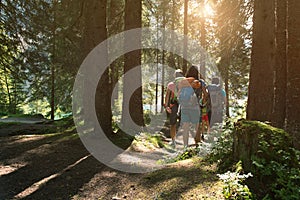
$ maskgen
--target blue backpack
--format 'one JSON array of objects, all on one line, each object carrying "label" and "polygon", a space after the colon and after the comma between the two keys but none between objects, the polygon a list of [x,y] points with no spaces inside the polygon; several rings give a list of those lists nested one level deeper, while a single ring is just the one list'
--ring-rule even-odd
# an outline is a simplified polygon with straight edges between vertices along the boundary
[{"label": "blue backpack", "polygon": [[198,106],[198,99],[195,94],[194,89],[191,87],[184,87],[182,88],[181,89],[178,98],[178,100],[182,108],[191,108],[196,106],[197,104]]},{"label": "blue backpack", "polygon": [[209,92],[210,102],[211,105],[209,106],[219,109],[221,109],[223,105],[223,101],[224,97],[222,96],[221,87],[220,85],[210,84],[212,85],[208,85],[208,88],[207,86]]}]

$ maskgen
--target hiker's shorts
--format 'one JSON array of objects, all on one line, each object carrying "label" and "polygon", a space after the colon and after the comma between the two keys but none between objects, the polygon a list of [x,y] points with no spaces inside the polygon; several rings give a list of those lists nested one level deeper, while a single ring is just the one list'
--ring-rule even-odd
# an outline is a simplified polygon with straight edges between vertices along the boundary
[{"label": "hiker's shorts", "polygon": [[175,125],[177,123],[178,115],[177,117],[178,108],[178,104],[176,103],[175,105],[174,103],[171,109],[171,112],[169,116],[170,118],[170,125]]},{"label": "hiker's shorts", "polygon": [[181,123],[186,123],[186,122],[190,123],[195,124],[199,123],[199,119],[201,119],[200,110],[201,109],[188,109],[182,108],[181,111]]}]

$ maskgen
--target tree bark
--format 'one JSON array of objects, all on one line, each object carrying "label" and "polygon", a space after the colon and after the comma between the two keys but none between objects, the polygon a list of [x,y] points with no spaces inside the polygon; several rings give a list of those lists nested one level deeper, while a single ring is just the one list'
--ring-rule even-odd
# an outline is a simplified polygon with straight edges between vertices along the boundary
[{"label": "tree bark", "polygon": [[254,5],[253,30],[253,39],[251,61],[250,78],[249,83],[248,96],[247,115],[247,119],[253,120],[266,121],[271,121],[271,118],[273,107],[274,88],[273,83],[275,56],[275,11],[274,0],[255,0]]},{"label": "tree bark", "polygon": [[53,36],[52,49],[52,54],[51,71],[51,100],[50,104],[51,110],[50,112],[51,120],[54,120],[55,116],[55,66],[56,48],[56,7],[57,1],[55,0],[53,2],[53,27],[52,32]]},{"label": "tree bark", "polygon": [[[200,21],[200,35],[201,33],[200,40],[202,42],[200,42],[203,49],[206,49],[206,29],[205,25],[206,20],[204,15],[204,11],[203,11],[202,12],[202,15]],[[206,79],[206,56],[204,52],[201,56],[200,67],[200,72],[204,80]],[[201,6],[202,10],[205,8],[204,1],[201,4]]]},{"label": "tree bark", "polygon": [[275,76],[274,87],[275,85],[274,92],[274,101],[272,119],[272,125],[280,128],[284,128],[285,119],[286,115],[286,107],[285,100],[286,102],[287,76],[287,23],[286,25],[287,17],[287,1],[281,0],[277,0],[276,5],[276,45]]},{"label": "tree bark", "polygon": [[[182,67],[183,73],[184,75],[187,71],[187,62],[186,57],[187,59],[188,46],[188,42],[186,37],[183,42],[184,42],[183,45],[183,56],[184,56],[183,61],[183,65]],[[184,0],[184,34],[187,38],[188,30],[188,0]]]},{"label": "tree bark", "polygon": [[[96,46],[107,38],[106,19],[106,12],[107,0],[91,0],[85,1],[84,8],[84,12],[85,22],[86,28],[84,34],[84,52],[83,52],[85,56]],[[111,94],[109,90],[109,81],[108,68],[102,75],[99,82],[96,90],[95,101],[95,106],[96,112],[98,119],[100,125],[105,134],[111,134],[112,130],[111,121],[112,123],[111,105],[110,100]]]},{"label": "tree bark", "polygon": [[[128,120],[131,116],[132,121],[137,125],[141,127],[144,126],[143,114],[142,87],[141,88],[142,83],[141,68],[136,71],[137,75],[135,79],[129,78],[131,77],[126,76],[126,72],[132,69],[141,65],[141,49],[139,49],[125,54],[124,71],[125,77],[124,75],[123,95],[123,104],[122,121],[124,128],[132,128],[127,126],[128,124]],[[142,5],[140,0],[125,0],[125,30],[128,30],[136,28],[141,28],[142,23],[141,19],[141,15]],[[132,87],[134,86],[140,86],[130,97],[128,91],[127,87]],[[125,46],[130,45],[131,41],[125,37]],[[126,116],[124,109],[129,109],[130,116]],[[140,44],[141,42],[141,38],[140,36],[134,41]],[[129,101],[129,108],[124,103]]]},{"label": "tree bark", "polygon": [[300,69],[299,65],[300,61],[300,0],[288,0],[288,37],[287,54],[288,58],[287,65],[287,85],[286,108],[287,130],[292,136],[293,140],[294,146],[300,150],[300,91],[300,75],[299,71]]}]

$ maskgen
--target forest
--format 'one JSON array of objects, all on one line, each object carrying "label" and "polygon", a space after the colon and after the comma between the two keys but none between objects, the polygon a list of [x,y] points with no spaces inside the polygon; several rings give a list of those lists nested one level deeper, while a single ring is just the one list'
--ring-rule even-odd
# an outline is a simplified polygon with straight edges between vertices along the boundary
[{"label": "forest", "polygon": [[[0,52],[0,199],[209,199],[300,199],[300,0],[87,0],[0,0]],[[213,92],[209,87],[217,76],[223,96],[220,122],[205,125],[202,116],[195,129],[184,125],[184,103],[180,101],[181,89],[177,88],[175,74],[180,71],[187,78],[192,67],[196,67],[201,85],[201,101],[207,95],[213,111]],[[166,109],[172,106],[167,98],[170,92],[169,85],[174,82],[176,88],[174,94],[178,96],[175,124],[172,124],[172,112]],[[195,140],[198,133],[203,137],[200,141]]]}]

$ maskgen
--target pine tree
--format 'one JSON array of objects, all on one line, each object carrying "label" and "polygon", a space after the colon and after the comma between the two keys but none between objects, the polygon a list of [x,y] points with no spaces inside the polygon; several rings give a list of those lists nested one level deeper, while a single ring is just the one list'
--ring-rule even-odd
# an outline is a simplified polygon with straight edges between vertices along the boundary
[{"label": "pine tree", "polygon": [[[132,128],[128,126],[128,120],[131,118],[133,122],[139,126],[144,126],[143,113],[143,109],[142,104],[143,106],[142,95],[142,84],[141,69],[138,69],[136,79],[132,79],[125,75],[124,78],[123,96],[122,117],[122,122],[125,128]],[[141,19],[141,15],[142,5],[140,0],[125,0],[125,30],[128,30],[136,28],[141,28],[142,23]],[[141,65],[141,50],[139,49],[126,54],[125,53],[124,74],[130,70]],[[141,86],[132,94],[130,94],[127,87],[133,87],[135,86]],[[125,38],[125,46],[131,44],[127,42],[134,42]],[[137,44],[141,42],[141,36],[139,36],[136,39]],[[126,102],[129,102],[129,105],[125,105]],[[130,115],[127,115],[128,111]]]},{"label": "pine tree", "polygon": [[[254,6],[253,29],[253,39],[251,61],[251,65],[249,87],[248,97],[247,114],[247,119],[265,121],[271,121],[271,118],[273,106],[274,89],[273,80],[273,73],[275,61],[275,5],[274,1],[260,0],[255,0]],[[267,29],[264,27],[268,27]]]},{"label": "pine tree", "polygon": [[300,103],[300,92],[299,94],[300,86],[300,75],[299,70],[300,56],[299,52],[300,46],[300,1],[296,0],[288,0],[288,31],[287,54],[288,58],[287,63],[287,84],[286,107],[286,112],[287,128],[288,132],[292,135],[294,144],[299,150],[300,148],[300,106],[299,101]]}]

